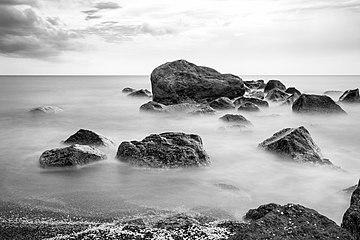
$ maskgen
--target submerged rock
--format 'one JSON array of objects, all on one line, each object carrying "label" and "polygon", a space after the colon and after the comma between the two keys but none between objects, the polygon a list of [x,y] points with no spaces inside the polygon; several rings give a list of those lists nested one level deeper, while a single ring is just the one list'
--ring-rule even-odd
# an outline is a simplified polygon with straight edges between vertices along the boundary
[{"label": "submerged rock", "polygon": [[317,95],[303,94],[293,103],[292,108],[293,112],[302,113],[317,113],[319,114],[324,113],[331,114],[338,113],[342,114],[346,113],[342,108],[333,101],[330,97],[323,95]]},{"label": "submerged rock", "polygon": [[240,97],[236,99],[235,98],[234,104],[237,105],[241,105],[247,102],[255,104],[260,107],[269,107],[269,105],[267,101],[256,98],[250,97]]},{"label": "submerged rock", "polygon": [[225,115],[219,118],[221,120],[226,122],[237,123],[241,123],[247,125],[251,125],[251,122],[249,121],[243,116],[239,114],[225,114]]},{"label": "submerged rock", "polygon": [[352,194],[350,202],[350,206],[344,214],[341,226],[354,236],[354,239],[359,240],[360,240],[360,181],[359,179],[359,184],[355,190]]},{"label": "submerged rock", "polygon": [[356,89],[351,90],[347,90],[340,96],[339,100],[340,102],[351,103],[360,103],[360,99],[359,90],[358,88]]},{"label": "submerged rock", "polygon": [[286,128],[274,134],[273,136],[259,144],[259,147],[271,152],[279,154],[284,157],[292,159],[298,162],[309,162],[321,164],[332,164],[328,159],[324,159],[320,149],[315,143],[311,137],[310,133],[303,126],[296,128]]},{"label": "submerged rock", "polygon": [[262,81],[261,79],[259,80],[254,80],[248,81],[244,81],[245,86],[251,89],[261,89],[265,88],[265,84],[266,85],[263,79]]},{"label": "submerged rock", "polygon": [[128,96],[137,97],[150,97],[152,96],[150,91],[146,89],[141,89],[130,93],[129,95],[128,93]]},{"label": "submerged rock", "polygon": [[285,93],[292,94],[290,95],[295,94],[296,94],[300,96],[301,94],[301,92],[297,89],[294,87],[290,87],[286,89],[285,92]]},{"label": "submerged rock", "polygon": [[166,63],[154,69],[151,74],[151,78],[153,97],[154,101],[167,105],[188,102],[201,102],[205,100],[209,102],[220,97],[235,98],[241,96],[245,93],[245,87],[241,78],[230,74],[222,74],[211,68],[199,66],[184,60],[178,60],[176,61]]},{"label": "submerged rock", "polygon": [[285,91],[286,89],[285,85],[281,82],[278,80],[269,80],[266,85],[264,89],[265,94],[267,92],[268,92],[273,89],[278,88],[280,90]]},{"label": "submerged rock", "polygon": [[277,88],[275,88],[269,91],[268,92],[266,96],[267,99],[273,101],[285,101],[289,96],[288,94],[281,90]]},{"label": "submerged rock", "polygon": [[63,111],[64,110],[59,107],[55,106],[40,106],[42,107],[37,107],[30,110],[29,112],[35,114],[52,114],[59,113]]},{"label": "submerged rock", "polygon": [[256,112],[260,111],[260,108],[255,104],[250,102],[246,102],[242,104],[238,107],[238,109],[236,110],[241,111]]},{"label": "submerged rock", "polygon": [[136,89],[130,87],[126,87],[121,91],[124,93],[131,93],[136,91]]},{"label": "submerged rock", "polygon": [[45,168],[52,167],[70,167],[87,164],[92,162],[101,160],[106,159],[106,155],[97,149],[93,147],[85,145],[80,145],[76,144],[68,147],[49,150],[46,151],[41,155],[39,160],[40,166]]},{"label": "submerged rock", "polygon": [[81,129],[64,141],[65,144],[71,144],[69,145],[76,144],[84,145],[99,146],[107,146],[112,144],[112,141],[107,138],[92,131],[84,129]]},{"label": "submerged rock", "polygon": [[231,109],[235,108],[235,106],[231,100],[229,98],[225,97],[221,97],[217,99],[216,99],[209,103],[210,107],[217,110],[224,110]]},{"label": "submerged rock", "polygon": [[214,114],[216,111],[208,105],[206,104],[194,104],[186,103],[170,105],[166,105],[152,101],[148,101],[150,102],[144,104],[140,106],[140,111],[149,112],[170,113],[183,113],[195,115],[199,114]]},{"label": "submerged rock", "polygon": [[155,102],[156,101],[150,101],[140,106],[140,111],[151,112],[168,112],[167,106],[163,104]]},{"label": "submerged rock", "polygon": [[203,147],[203,144],[200,136],[193,134],[187,134],[179,132],[165,132],[167,133],[156,134],[152,134],[141,141],[122,142],[119,147],[116,158],[122,161],[127,162],[133,165],[140,166],[158,168],[192,167],[193,166],[206,166],[210,164],[209,157]]}]

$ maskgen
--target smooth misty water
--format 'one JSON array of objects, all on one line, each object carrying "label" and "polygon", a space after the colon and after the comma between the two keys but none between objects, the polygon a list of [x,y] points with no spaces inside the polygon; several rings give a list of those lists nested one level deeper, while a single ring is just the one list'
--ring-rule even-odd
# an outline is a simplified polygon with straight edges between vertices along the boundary
[{"label": "smooth misty water", "polygon": [[[293,114],[290,107],[273,104],[259,113],[242,113],[255,125],[247,129],[223,129],[226,125],[217,119],[226,112],[219,112],[214,116],[154,115],[139,112],[139,106],[149,100],[142,98],[131,98],[120,92],[124,87],[145,88],[150,89],[150,82],[147,76],[23,77],[4,77],[0,78],[0,199],[17,202],[64,211],[81,210],[97,213],[108,213],[123,208],[125,203],[132,203],[144,206],[174,209],[189,209],[200,206],[214,207],[224,209],[239,218],[245,214],[247,210],[269,202],[284,204],[289,202],[298,203],[314,209],[339,223],[349,203],[349,197],[338,191],[353,185],[359,180],[360,166],[359,152],[360,140],[360,105],[341,105],[348,112],[348,116],[305,116]],[[204,168],[164,170],[134,168],[115,159],[117,147],[124,140],[140,140],[152,133],[159,133],[165,131],[180,131],[199,134],[203,138],[204,146],[211,158],[212,166]],[[38,159],[43,151],[63,146],[59,143],[81,128],[91,129],[114,140],[116,146],[102,149],[108,156],[107,160],[79,168],[63,170],[50,170],[39,168]],[[257,144],[269,137],[275,132],[286,127],[297,127],[302,125],[307,128],[325,156],[346,171],[341,171],[326,167],[290,163],[270,154],[257,149]],[[322,93],[326,90],[343,90],[359,87],[360,76],[272,76],[281,80],[288,86],[294,86],[307,93]],[[56,105],[66,110],[60,114],[36,117],[28,113],[29,109],[44,105]],[[230,184],[239,188],[240,191],[223,190],[215,185],[219,183]],[[257,79],[249,76],[243,79]],[[271,77],[262,76],[266,81]]]}]

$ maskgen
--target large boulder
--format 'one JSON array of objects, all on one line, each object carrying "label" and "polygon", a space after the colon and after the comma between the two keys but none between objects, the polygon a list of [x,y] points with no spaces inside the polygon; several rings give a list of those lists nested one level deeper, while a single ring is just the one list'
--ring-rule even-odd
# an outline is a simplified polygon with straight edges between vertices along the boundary
[{"label": "large boulder", "polygon": [[256,104],[249,102],[245,102],[243,103],[239,106],[237,110],[240,111],[256,112],[259,112],[260,110],[260,109]]},{"label": "large boulder", "polygon": [[359,90],[358,88],[356,89],[351,90],[347,90],[340,96],[339,100],[340,102],[351,103],[360,103],[360,99]]},{"label": "large boulder", "polygon": [[338,114],[343,114],[347,113],[328,96],[322,95],[317,95],[303,94],[293,103],[292,108],[293,112],[302,113],[311,113],[320,114],[324,113],[331,114],[337,113]]},{"label": "large boulder", "polygon": [[266,94],[266,99],[277,102],[281,101],[285,101],[289,96],[288,94],[281,90],[277,88],[275,88],[273,89],[268,91],[267,96]]},{"label": "large boulder", "polygon": [[112,144],[112,141],[109,139],[92,131],[84,129],[81,129],[64,141],[65,144],[71,144],[69,145],[76,144],[84,145],[99,146],[108,146]]},{"label": "large boulder", "polygon": [[242,96],[244,97],[240,97],[236,99],[235,98],[234,104],[237,105],[241,105],[247,102],[249,102],[255,104],[260,107],[269,107],[269,105],[267,101],[252,97],[246,97]]},{"label": "large boulder", "polygon": [[47,168],[56,167],[70,167],[87,164],[93,162],[101,160],[106,159],[106,155],[97,149],[91,146],[74,144],[68,147],[49,150],[45,151],[40,157],[39,162],[41,167]]},{"label": "large boulder", "polygon": [[167,133],[156,134],[152,134],[148,136],[141,141],[122,142],[119,147],[116,156],[116,158],[122,161],[127,162],[133,165],[140,166],[158,168],[172,168],[181,167],[204,166],[210,165],[209,157],[203,147],[202,139],[198,135],[192,134],[187,134],[179,132],[165,132]]},{"label": "large boulder", "polygon": [[233,240],[251,240],[255,239],[294,240],[310,240],[314,239],[323,240],[336,240],[340,239],[353,240],[353,237],[344,229],[340,227],[333,221],[314,210],[298,204],[287,204],[282,206],[274,203],[270,203],[248,211],[243,219],[249,223],[245,224],[235,224],[225,223],[218,226],[230,228],[232,226],[234,227],[232,231],[236,233],[228,239]]},{"label": "large boulder", "polygon": [[266,85],[264,89],[264,92],[267,92],[273,89],[277,88],[283,91],[287,90],[286,89],[286,86],[281,82],[278,80],[269,80]]},{"label": "large boulder", "polygon": [[251,89],[261,89],[265,88],[265,84],[266,85],[264,81],[265,80],[253,80],[249,81],[244,81],[245,86]]},{"label": "large boulder", "polygon": [[59,107],[55,106],[40,106],[42,107],[37,107],[30,110],[29,112],[33,114],[52,114],[59,113],[63,111],[64,110]]},{"label": "large boulder", "polygon": [[151,74],[151,78],[153,97],[154,101],[167,105],[188,102],[196,102],[211,101],[220,97],[227,97],[231,99],[241,96],[245,93],[245,87],[241,78],[238,77],[231,74],[222,74],[211,68],[199,66],[184,60],[179,60],[166,63],[154,69]]},{"label": "large boulder", "polygon": [[224,110],[231,109],[235,108],[235,106],[231,100],[229,98],[225,97],[221,97],[219,98],[214,100],[209,103],[210,107],[217,110]]},{"label": "large boulder", "polygon": [[350,202],[350,206],[344,214],[341,226],[352,234],[356,240],[360,240],[360,179],[356,189],[355,190],[352,194]]},{"label": "large boulder", "polygon": [[154,101],[150,101],[140,106],[140,111],[144,112],[148,112],[169,113],[184,113],[196,115],[207,114],[214,114],[216,111],[207,104],[197,104],[185,103],[170,105],[165,105]]},{"label": "large boulder", "polygon": [[309,162],[321,164],[332,164],[328,159],[324,159],[321,152],[320,148],[316,145],[307,129],[302,126],[297,128],[286,128],[280,131],[275,133],[273,136],[259,144],[259,147],[271,152],[278,154],[286,158],[292,159],[298,162]]}]

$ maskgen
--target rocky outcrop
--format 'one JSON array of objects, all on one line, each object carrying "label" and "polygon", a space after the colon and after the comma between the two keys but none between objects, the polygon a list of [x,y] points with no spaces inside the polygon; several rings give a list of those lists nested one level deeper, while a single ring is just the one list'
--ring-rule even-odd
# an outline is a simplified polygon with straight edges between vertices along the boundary
[{"label": "rocky outcrop", "polygon": [[296,94],[300,96],[301,94],[301,92],[297,89],[294,87],[290,87],[286,89],[285,92],[286,93],[291,94],[289,95]]},{"label": "rocky outcrop", "polygon": [[194,104],[186,103],[170,105],[166,105],[152,101],[148,101],[150,102],[144,104],[140,106],[140,111],[147,112],[169,113],[183,113],[195,115],[210,114],[214,114],[216,111],[208,105],[206,104]]},{"label": "rocky outcrop", "polygon": [[64,141],[65,144],[71,144],[69,145],[76,144],[84,145],[99,146],[108,146],[112,144],[112,141],[109,139],[92,131],[84,129],[81,129]]},{"label": "rocky outcrop", "polygon": [[320,214],[315,210],[296,204],[289,204],[282,206],[274,203],[270,203],[248,211],[244,218],[249,223],[245,224],[231,224],[231,222],[220,224],[219,227],[226,227],[236,233],[228,239],[233,240],[274,239],[291,240],[310,240],[314,239],[325,240],[333,240],[340,239],[353,240],[352,236],[344,229],[338,226],[335,222]]},{"label": "rocky outcrop", "polygon": [[269,91],[268,92],[266,96],[266,99],[277,102],[284,101],[289,97],[289,95],[283,91],[277,88],[275,88]]},{"label": "rocky outcrop", "polygon": [[286,89],[285,85],[281,82],[278,80],[269,80],[266,85],[264,89],[264,92],[268,92],[273,89],[277,88],[283,91],[287,90]]},{"label": "rocky outcrop", "polygon": [[235,106],[231,100],[229,98],[225,97],[221,97],[221,98],[216,99],[212,101],[209,103],[210,107],[211,107],[216,110],[224,110],[231,109],[235,108]]},{"label": "rocky outcrop", "polygon": [[152,96],[150,91],[146,89],[141,89],[130,93],[129,95],[128,93],[128,96],[137,97],[150,97]]},{"label": "rocky outcrop", "polygon": [[297,128],[286,128],[280,131],[275,133],[273,136],[259,144],[259,147],[271,152],[275,153],[298,162],[309,162],[321,164],[332,164],[328,159],[324,159],[321,152],[320,148],[316,145],[307,129],[302,126]]},{"label": "rocky outcrop", "polygon": [[235,99],[234,103],[236,106],[241,105],[247,102],[255,104],[260,107],[269,107],[269,105],[267,101],[256,98],[250,97],[240,97],[236,99]]},{"label": "rocky outcrop", "polygon": [[266,85],[264,81],[265,80],[253,80],[249,81],[244,81],[245,86],[251,89],[261,89],[265,88],[265,84]]},{"label": "rocky outcrop", "polygon": [[221,97],[227,97],[231,99],[241,96],[245,93],[245,87],[241,78],[230,74],[222,74],[211,68],[199,66],[184,60],[179,60],[166,63],[154,69],[151,74],[151,78],[153,97],[154,101],[167,105],[188,102],[192,103],[195,102],[211,101]]},{"label": "rocky outcrop", "polygon": [[97,149],[93,147],[85,145],[80,145],[76,144],[68,147],[49,150],[45,151],[40,157],[39,162],[41,167],[47,168],[58,167],[72,167],[82,165],[101,160],[106,159],[106,155]]},{"label": "rocky outcrop", "polygon": [[255,104],[250,102],[246,102],[242,104],[238,107],[238,109],[236,110],[241,111],[256,112],[260,111],[260,108]]},{"label": "rocky outcrop", "polygon": [[59,107],[55,106],[40,106],[42,107],[37,107],[30,110],[29,112],[33,114],[52,114],[59,113],[63,111],[64,110]]},{"label": "rocky outcrop", "polygon": [[350,202],[350,206],[344,214],[341,226],[354,236],[354,239],[359,240],[360,240],[360,181],[359,179],[359,184],[355,190],[352,194]]},{"label": "rocky outcrop", "polygon": [[131,93],[136,91],[136,89],[130,87],[126,87],[121,91],[124,93]]},{"label": "rocky outcrop", "polygon": [[356,89],[351,90],[347,90],[340,96],[339,100],[340,102],[351,103],[360,103],[360,99],[359,90],[358,88]]},{"label": "rocky outcrop", "polygon": [[323,113],[330,114],[343,114],[347,113],[328,96],[322,95],[317,95],[303,94],[293,103],[292,108],[293,112],[300,113],[304,113],[325,114]]},{"label": "rocky outcrop", "polygon": [[119,147],[116,158],[122,161],[127,162],[133,165],[138,166],[157,168],[172,168],[181,167],[204,166],[210,165],[209,157],[203,147],[202,139],[198,135],[192,134],[188,134],[177,132],[165,132],[167,133],[156,134],[152,134],[141,141],[122,142]]}]

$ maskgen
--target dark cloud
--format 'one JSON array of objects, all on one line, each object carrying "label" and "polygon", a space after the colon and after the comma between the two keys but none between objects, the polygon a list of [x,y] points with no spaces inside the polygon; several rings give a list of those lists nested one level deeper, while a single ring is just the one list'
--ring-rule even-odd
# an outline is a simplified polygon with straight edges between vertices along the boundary
[{"label": "dark cloud", "polygon": [[34,6],[38,6],[38,1],[36,0],[0,0],[0,5],[25,5]]},{"label": "dark cloud", "polygon": [[82,12],[88,15],[91,15],[96,13],[100,10],[96,9],[90,9],[92,10],[88,10],[82,11]]},{"label": "dark cloud", "polygon": [[88,20],[86,21],[94,19],[98,19],[102,17],[101,15],[90,15],[86,16],[85,20]]},{"label": "dark cloud", "polygon": [[117,3],[113,2],[100,2],[98,3],[93,7],[100,10],[107,9],[116,9],[121,8]]}]

